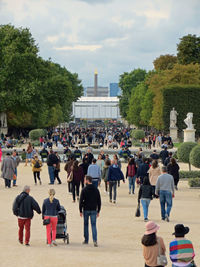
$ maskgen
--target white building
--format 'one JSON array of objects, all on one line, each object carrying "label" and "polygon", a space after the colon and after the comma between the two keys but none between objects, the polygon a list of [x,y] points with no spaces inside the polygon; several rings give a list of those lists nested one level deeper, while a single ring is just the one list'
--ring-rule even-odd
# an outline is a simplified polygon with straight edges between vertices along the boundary
[{"label": "white building", "polygon": [[81,97],[77,102],[73,103],[73,115],[75,119],[86,119],[90,120],[117,119],[117,120],[121,119],[119,108],[119,99],[116,97]]}]

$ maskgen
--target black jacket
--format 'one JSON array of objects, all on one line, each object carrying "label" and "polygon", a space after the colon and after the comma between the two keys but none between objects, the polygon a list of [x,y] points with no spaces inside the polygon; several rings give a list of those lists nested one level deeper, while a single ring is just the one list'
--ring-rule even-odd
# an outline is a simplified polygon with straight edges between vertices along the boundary
[{"label": "black jacket", "polygon": [[30,218],[32,219],[34,215],[34,210],[39,214],[41,214],[41,212],[40,208],[38,204],[34,199],[34,198],[30,196],[30,195],[25,192],[22,192],[21,194],[17,196],[13,204],[13,211],[14,215],[25,218]]},{"label": "black jacket", "polygon": [[153,187],[150,185],[141,185],[139,190],[138,197],[138,201],[142,198],[151,199],[152,201],[154,194]]},{"label": "black jacket", "polygon": [[99,213],[101,208],[101,199],[99,191],[94,185],[90,184],[91,185],[87,185],[84,189],[83,187],[80,198],[79,207],[80,213],[84,212],[83,211],[83,210],[96,211]]},{"label": "black jacket", "polygon": [[170,162],[167,166],[167,169],[168,173],[172,175],[175,181],[178,181],[179,179],[179,165],[177,163],[174,165],[173,166]]},{"label": "black jacket", "polygon": [[47,160],[47,165],[49,166],[53,166],[53,165],[58,163],[59,159],[58,158],[55,154],[49,154]]},{"label": "black jacket", "polygon": [[169,157],[169,154],[167,150],[162,150],[160,153],[160,157],[162,161],[163,165],[164,163],[166,158]]}]

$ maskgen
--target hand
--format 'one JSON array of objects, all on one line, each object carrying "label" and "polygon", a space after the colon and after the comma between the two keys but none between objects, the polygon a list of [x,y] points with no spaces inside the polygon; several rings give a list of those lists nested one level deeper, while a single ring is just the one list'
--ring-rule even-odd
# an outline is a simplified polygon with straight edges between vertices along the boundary
[{"label": "hand", "polygon": [[56,167],[56,164],[53,164],[53,167]]},{"label": "hand", "polygon": [[107,182],[107,185],[109,185],[109,182]]},{"label": "hand", "polygon": [[98,212],[96,217],[98,218],[99,217],[99,213]]},{"label": "hand", "polygon": [[176,197],[174,196],[176,195],[172,194],[172,198]]},{"label": "hand", "polygon": [[80,217],[83,217],[83,213],[80,213]]},{"label": "hand", "polygon": [[125,180],[123,180],[123,183],[125,183]]}]

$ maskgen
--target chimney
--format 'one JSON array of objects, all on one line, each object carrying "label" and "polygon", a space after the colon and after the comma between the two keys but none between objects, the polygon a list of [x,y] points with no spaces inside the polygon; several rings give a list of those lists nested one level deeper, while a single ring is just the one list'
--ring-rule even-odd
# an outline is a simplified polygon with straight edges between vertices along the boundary
[{"label": "chimney", "polygon": [[94,77],[94,97],[97,97],[98,85],[98,74],[97,70],[95,70]]}]

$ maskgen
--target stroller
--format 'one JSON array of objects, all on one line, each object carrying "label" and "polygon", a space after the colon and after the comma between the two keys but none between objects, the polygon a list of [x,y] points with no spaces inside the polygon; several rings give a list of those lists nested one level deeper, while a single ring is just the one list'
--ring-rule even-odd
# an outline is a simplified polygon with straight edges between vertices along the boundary
[{"label": "stroller", "polygon": [[67,244],[69,244],[69,233],[68,235],[67,231],[66,215],[67,215],[65,208],[62,205],[61,208],[59,212],[58,213],[58,217],[57,230],[56,239],[63,239],[63,240],[65,244],[67,239]]}]

